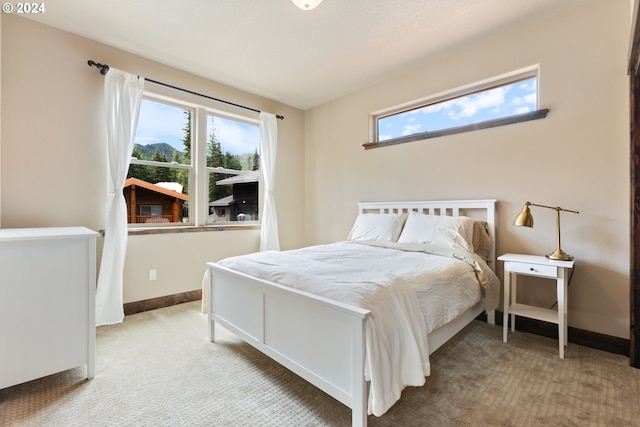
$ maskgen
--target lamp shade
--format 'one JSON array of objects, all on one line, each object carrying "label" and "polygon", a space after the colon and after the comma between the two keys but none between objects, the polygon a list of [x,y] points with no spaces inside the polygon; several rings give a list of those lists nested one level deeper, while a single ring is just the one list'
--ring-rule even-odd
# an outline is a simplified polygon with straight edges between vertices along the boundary
[{"label": "lamp shade", "polygon": [[311,10],[317,7],[323,0],[292,0],[293,3],[298,7],[303,10]]},{"label": "lamp shade", "polygon": [[534,221],[530,211],[529,204],[526,204],[522,211],[518,215],[515,219],[513,223],[514,227],[515,226],[533,227]]}]

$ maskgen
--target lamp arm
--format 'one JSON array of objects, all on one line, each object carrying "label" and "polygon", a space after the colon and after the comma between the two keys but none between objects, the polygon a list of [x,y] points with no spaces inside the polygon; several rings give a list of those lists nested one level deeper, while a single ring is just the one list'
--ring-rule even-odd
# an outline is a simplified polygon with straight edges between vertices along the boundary
[{"label": "lamp arm", "polygon": [[562,251],[561,246],[561,239],[560,220],[560,208],[556,209],[556,219],[557,239],[557,251]]},{"label": "lamp arm", "polygon": [[527,202],[525,203],[528,205],[546,208],[554,210],[558,211],[556,212],[563,211],[577,214],[580,212],[578,211],[566,209],[559,207],[555,207],[538,204]]}]

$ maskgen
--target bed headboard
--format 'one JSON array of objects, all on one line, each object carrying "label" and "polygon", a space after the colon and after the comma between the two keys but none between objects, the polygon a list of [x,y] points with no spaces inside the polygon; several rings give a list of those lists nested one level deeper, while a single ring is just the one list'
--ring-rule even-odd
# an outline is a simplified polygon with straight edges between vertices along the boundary
[{"label": "bed headboard", "polygon": [[496,264],[496,241],[495,236],[496,216],[495,209],[496,199],[484,199],[482,200],[465,200],[431,201],[377,202],[366,202],[358,203],[359,213],[378,213],[382,214],[405,213],[411,211],[431,215],[456,216],[467,216],[475,219],[479,221],[485,221],[487,225],[487,230],[491,239],[491,245],[489,255],[489,265],[495,272]]}]

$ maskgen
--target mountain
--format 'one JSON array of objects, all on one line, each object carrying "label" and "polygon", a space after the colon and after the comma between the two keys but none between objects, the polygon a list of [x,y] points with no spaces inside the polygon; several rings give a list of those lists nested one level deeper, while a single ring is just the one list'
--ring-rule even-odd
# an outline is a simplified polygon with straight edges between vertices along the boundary
[{"label": "mountain", "polygon": [[[170,161],[173,157],[174,148],[170,145],[166,143],[155,143],[153,144],[142,145],[140,144],[135,144],[134,147],[144,155],[144,160],[151,160],[152,156],[156,149],[160,151],[160,153],[165,155]],[[179,155],[183,152],[178,151]]]}]

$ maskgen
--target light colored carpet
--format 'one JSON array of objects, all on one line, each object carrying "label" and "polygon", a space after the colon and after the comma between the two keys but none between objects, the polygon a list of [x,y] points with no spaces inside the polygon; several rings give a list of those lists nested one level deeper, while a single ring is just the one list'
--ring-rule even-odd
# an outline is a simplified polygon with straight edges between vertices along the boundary
[{"label": "light colored carpet", "polygon": [[[208,343],[206,317],[199,313],[199,301],[128,316],[123,324],[97,328],[97,374],[95,380],[85,381],[85,368],[71,370],[0,391],[0,426],[349,426],[351,414],[347,408],[219,327],[216,343]],[[555,340],[519,332],[514,333],[506,345],[501,339],[501,328],[476,321],[432,356],[432,374],[425,386],[405,388],[401,400],[382,417],[368,417],[370,426],[629,426],[640,425],[640,370],[628,367],[628,358],[572,344],[568,346],[565,360],[559,359]]]}]

